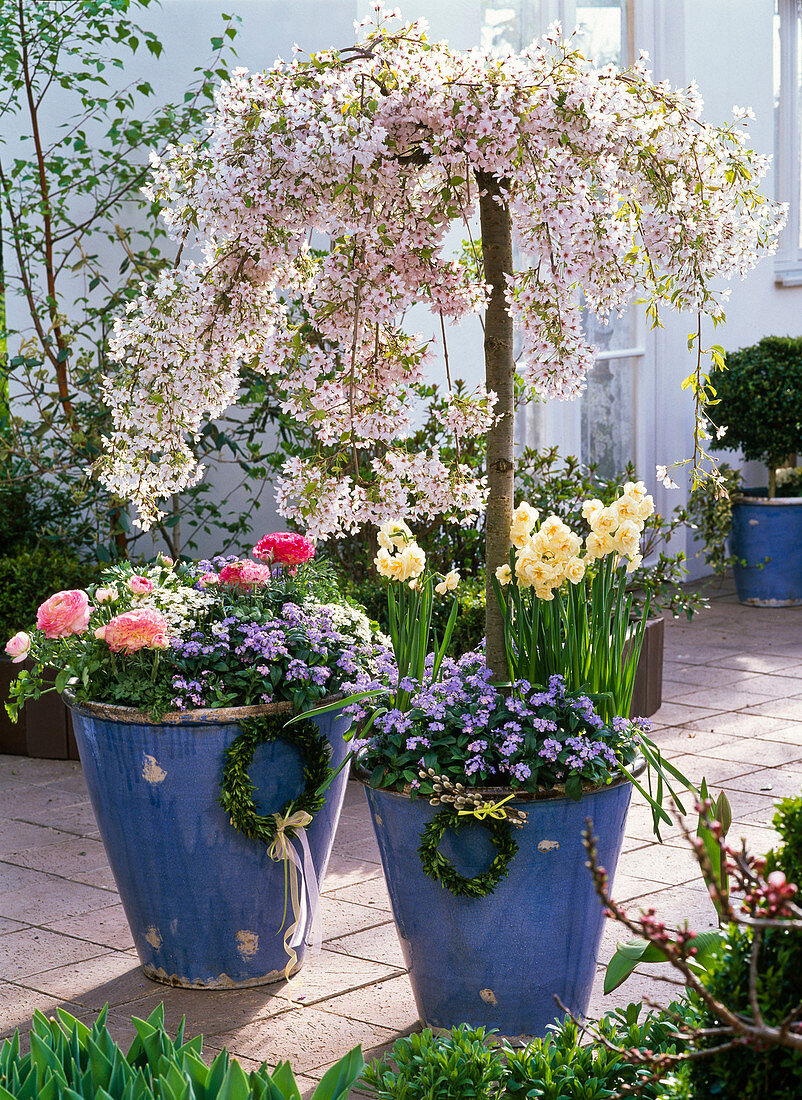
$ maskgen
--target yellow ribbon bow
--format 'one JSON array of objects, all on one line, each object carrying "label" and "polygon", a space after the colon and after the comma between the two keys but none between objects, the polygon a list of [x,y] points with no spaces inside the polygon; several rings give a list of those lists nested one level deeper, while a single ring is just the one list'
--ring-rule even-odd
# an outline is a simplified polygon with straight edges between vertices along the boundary
[{"label": "yellow ribbon bow", "polygon": [[504,820],[507,816],[506,810],[503,808],[505,803],[511,800],[514,796],[512,794],[497,802],[484,802],[469,809],[461,809],[457,812],[459,816],[466,816],[471,815],[476,817],[480,821],[490,817],[497,820]]},{"label": "yellow ribbon bow", "polygon": [[298,810],[283,817],[277,813],[272,815],[276,822],[276,834],[268,849],[268,854],[273,861],[289,860],[290,838],[285,834],[288,829],[298,830],[304,828],[311,823],[312,817],[307,811]]},{"label": "yellow ribbon bow", "polygon": [[[284,932],[284,948],[288,958],[284,973],[285,979],[289,979],[290,975],[298,960],[293,944],[302,915],[301,897],[299,882],[305,886],[309,899],[313,924],[317,913],[319,897],[315,873],[305,829],[312,821],[312,816],[307,811],[299,810],[282,817],[279,813],[272,815],[276,822],[276,834],[268,848],[268,856],[275,862],[284,861],[284,910],[281,927],[284,926],[287,910],[288,883],[294,921]],[[303,864],[287,832],[291,828],[302,845],[304,857]],[[295,868],[297,874],[289,872],[291,866]]]}]

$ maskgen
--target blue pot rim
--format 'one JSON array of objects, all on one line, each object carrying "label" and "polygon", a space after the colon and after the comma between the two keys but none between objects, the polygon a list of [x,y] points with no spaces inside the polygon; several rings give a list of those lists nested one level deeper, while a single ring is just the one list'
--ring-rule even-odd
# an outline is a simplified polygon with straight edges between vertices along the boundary
[{"label": "blue pot rim", "polygon": [[769,506],[773,507],[782,506],[802,506],[802,496],[792,497],[777,497],[773,498],[765,497],[755,497],[743,495],[733,495],[731,502],[732,507],[745,506]]},{"label": "blue pot rim", "polygon": [[[246,706],[219,708],[202,708],[180,712],[168,712],[157,722],[152,721],[147,713],[128,707],[91,701],[77,703],[70,692],[65,691],[62,698],[71,711],[89,717],[125,724],[160,726],[170,726],[232,724],[247,718],[265,715],[290,714],[294,712],[294,705],[289,701],[284,701]],[[344,697],[335,695],[320,700],[320,705],[328,705]]]},{"label": "blue pot rim", "polygon": [[[532,793],[504,787],[471,787],[470,791],[486,795],[488,799],[496,800],[510,795],[514,796],[513,802],[532,803],[561,800],[571,802],[578,801],[568,797],[559,787],[540,793]],[[380,794],[411,802],[418,800],[412,799],[409,793],[383,788],[372,787],[369,782],[369,772],[354,760],[351,775],[366,787]],[[621,775],[608,784],[583,786],[582,797],[610,790],[631,782],[626,776]],[[632,770],[636,777],[642,774],[646,767],[646,759],[640,755],[635,761]],[[428,798],[419,799],[428,804]],[[447,804],[440,807],[447,808]]]}]

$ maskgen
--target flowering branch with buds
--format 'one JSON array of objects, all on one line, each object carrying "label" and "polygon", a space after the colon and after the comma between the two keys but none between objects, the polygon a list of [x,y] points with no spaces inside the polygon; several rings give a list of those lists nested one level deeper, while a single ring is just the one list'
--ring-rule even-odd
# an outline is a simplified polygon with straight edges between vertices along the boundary
[{"label": "flowering branch with buds", "polygon": [[795,900],[799,889],[780,871],[772,871],[764,878],[766,860],[749,854],[744,842],[739,850],[727,845],[721,823],[710,818],[712,803],[707,799],[696,804],[704,826],[715,839],[733,891],[742,894],[740,904],[733,903],[732,894],[721,886],[710,856],[710,846],[701,836],[693,836],[681,818],[677,818],[710,891],[711,899],[724,920],[751,931],[748,965],[748,1012],[736,1010],[711,990],[696,962],[701,938],[714,933],[697,934],[686,926],[671,929],[650,909],[633,917],[611,897],[606,870],[600,864],[590,820],[582,836],[597,894],[610,917],[657,949],[662,959],[669,963],[679,978],[658,977],[654,979],[685,987],[694,993],[710,1018],[717,1022],[712,1026],[694,1026],[677,1019],[684,1048],[675,1053],[656,1054],[649,1050],[625,1049],[614,1046],[600,1028],[590,1025],[586,1029],[594,1041],[600,1043],[634,1063],[651,1066],[653,1080],[659,1079],[679,1063],[699,1060],[747,1046],[759,1051],[781,1047],[802,1053],[802,1003],[792,1006],[775,1025],[767,1022],[759,997],[761,951],[768,931],[802,933],[802,910]]}]

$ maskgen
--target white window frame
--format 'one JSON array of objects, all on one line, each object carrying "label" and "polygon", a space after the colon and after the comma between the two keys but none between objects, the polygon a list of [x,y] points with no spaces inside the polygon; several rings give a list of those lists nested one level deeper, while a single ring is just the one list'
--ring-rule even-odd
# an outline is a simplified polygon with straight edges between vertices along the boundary
[{"label": "white window frame", "polygon": [[779,201],[788,203],[788,221],[780,239],[779,250],[774,262],[775,281],[779,286],[793,287],[802,286],[802,248],[800,244],[800,181],[802,170],[800,154],[801,137],[800,70],[799,24],[802,19],[802,0],[777,0],[777,11],[779,15],[780,42],[779,61],[780,67],[779,98],[777,107],[775,165],[776,196]]}]

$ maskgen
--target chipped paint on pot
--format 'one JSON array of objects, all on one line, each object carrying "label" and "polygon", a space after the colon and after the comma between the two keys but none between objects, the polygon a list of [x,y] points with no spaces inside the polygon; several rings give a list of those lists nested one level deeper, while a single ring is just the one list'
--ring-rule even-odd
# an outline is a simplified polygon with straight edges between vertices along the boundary
[{"label": "chipped paint on pot", "polygon": [[[284,967],[280,969],[253,979],[237,980],[224,973],[204,980],[188,981],[180,975],[168,973],[164,968],[143,965],[143,971],[146,977],[159,983],[175,987],[199,990],[217,990],[250,988],[286,980],[286,975]],[[290,970],[290,976],[295,975],[301,968],[302,964],[299,960],[297,965]]]},{"label": "chipped paint on pot", "polygon": [[[266,847],[236,832],[218,802],[224,752],[240,732],[243,718],[260,714],[291,714],[291,703],[189,712],[156,723],[130,708],[70,702],[81,761],[98,825],[146,976],[166,984],[197,989],[238,988],[282,981],[287,960],[283,944],[284,866],[269,859]],[[302,765],[298,752],[288,742],[278,740],[258,747],[249,772],[261,813],[274,813],[303,789]],[[326,871],[349,772],[344,768],[328,789],[324,806],[306,830],[319,883]],[[316,723],[332,747],[332,763],[337,768],[348,751],[343,738],[350,721],[337,711],[317,716]],[[306,946],[301,941],[296,948],[299,970]]]}]

